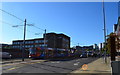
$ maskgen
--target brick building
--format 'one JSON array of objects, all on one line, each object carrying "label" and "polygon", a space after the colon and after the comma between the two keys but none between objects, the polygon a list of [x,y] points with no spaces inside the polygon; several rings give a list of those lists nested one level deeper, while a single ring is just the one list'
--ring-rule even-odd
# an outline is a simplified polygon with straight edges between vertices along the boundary
[{"label": "brick building", "polygon": [[57,48],[68,49],[70,48],[70,37],[67,36],[63,34],[49,33],[47,33],[46,36],[47,43],[47,47],[53,48]]}]

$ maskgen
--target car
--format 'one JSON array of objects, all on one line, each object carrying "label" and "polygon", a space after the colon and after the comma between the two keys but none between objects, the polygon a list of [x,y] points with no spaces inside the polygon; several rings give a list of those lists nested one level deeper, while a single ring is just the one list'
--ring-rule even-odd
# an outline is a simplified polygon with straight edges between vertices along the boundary
[{"label": "car", "polygon": [[80,58],[87,58],[87,53],[82,53],[80,56]]},{"label": "car", "polygon": [[8,59],[12,58],[12,55],[10,53],[6,52],[0,52],[0,58],[4,59]]},{"label": "car", "polygon": [[89,51],[90,52],[86,52],[88,53],[88,57],[93,57],[93,52]]}]

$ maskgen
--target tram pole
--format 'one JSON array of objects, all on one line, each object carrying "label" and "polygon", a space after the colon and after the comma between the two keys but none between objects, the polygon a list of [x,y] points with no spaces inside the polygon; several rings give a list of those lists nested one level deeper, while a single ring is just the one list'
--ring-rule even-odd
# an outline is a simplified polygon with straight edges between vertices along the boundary
[{"label": "tram pole", "polygon": [[25,45],[25,41],[26,29],[26,20],[25,18],[24,25],[24,34],[23,43],[22,56],[22,61],[24,61],[24,57]]},{"label": "tram pole", "polygon": [[45,51],[44,49],[45,56],[46,54],[46,29],[43,31],[45,31],[44,36],[44,47]]}]

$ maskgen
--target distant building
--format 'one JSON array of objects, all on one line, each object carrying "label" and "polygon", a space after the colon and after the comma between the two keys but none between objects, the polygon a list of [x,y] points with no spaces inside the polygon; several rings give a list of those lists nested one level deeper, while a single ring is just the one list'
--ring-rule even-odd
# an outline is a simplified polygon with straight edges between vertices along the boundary
[{"label": "distant building", "polygon": [[74,47],[78,50],[82,50],[82,48],[83,47],[79,46]]},{"label": "distant building", "polygon": [[0,49],[9,48],[12,46],[9,44],[0,44]]},{"label": "distant building", "polygon": [[[30,39],[26,40],[25,41],[25,47],[26,49],[40,47],[56,48],[67,49],[71,48],[70,47],[70,37],[66,36],[68,35],[63,34],[49,33],[47,33],[45,38],[45,34],[44,33],[43,38]],[[14,40],[12,46],[13,44],[13,48],[17,48],[22,49],[23,47],[23,40]],[[45,45],[44,42],[44,37],[46,41],[45,40]]]},{"label": "distant building", "polygon": [[82,49],[87,50],[93,50],[93,45],[89,46],[83,46]]},{"label": "distant building", "polygon": [[82,46],[76,46],[75,49],[80,50],[93,50],[93,45],[89,46],[85,46],[81,47]]},{"label": "distant building", "polygon": [[93,45],[93,46],[95,50],[99,50],[99,46],[96,44]]}]

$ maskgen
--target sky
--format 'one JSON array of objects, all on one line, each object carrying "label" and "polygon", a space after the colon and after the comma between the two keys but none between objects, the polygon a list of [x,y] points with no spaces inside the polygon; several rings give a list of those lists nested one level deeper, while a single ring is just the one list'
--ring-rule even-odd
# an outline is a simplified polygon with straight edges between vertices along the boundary
[{"label": "sky", "polygon": [[[26,37],[26,39],[42,38],[43,36],[44,31],[42,30],[46,29],[47,31],[47,33],[52,32],[58,33],[62,33],[70,37],[71,39],[71,46],[74,46],[79,44],[80,46],[97,44],[104,42],[103,22],[103,18],[102,3],[100,2],[3,2],[2,4],[2,8],[5,12],[6,11],[10,13],[8,14],[0,10],[0,13],[2,13],[2,19],[0,19],[0,22],[2,22],[2,35],[0,35],[2,38],[0,42],[3,43],[13,44],[12,43],[13,40],[22,40],[23,38],[23,27],[25,18],[27,20],[27,24],[33,24],[33,26],[27,26]],[[113,31],[113,25],[117,23],[118,15],[118,3],[116,2],[105,2],[105,11],[107,35]],[[16,26],[14,25],[20,25],[17,27],[13,27],[11,26]],[[35,28],[34,25],[38,27],[42,29]],[[39,33],[39,35],[35,35],[35,33]],[[18,18],[22,19],[24,21],[19,20]],[[13,17],[13,15],[15,16],[17,17]]]}]

